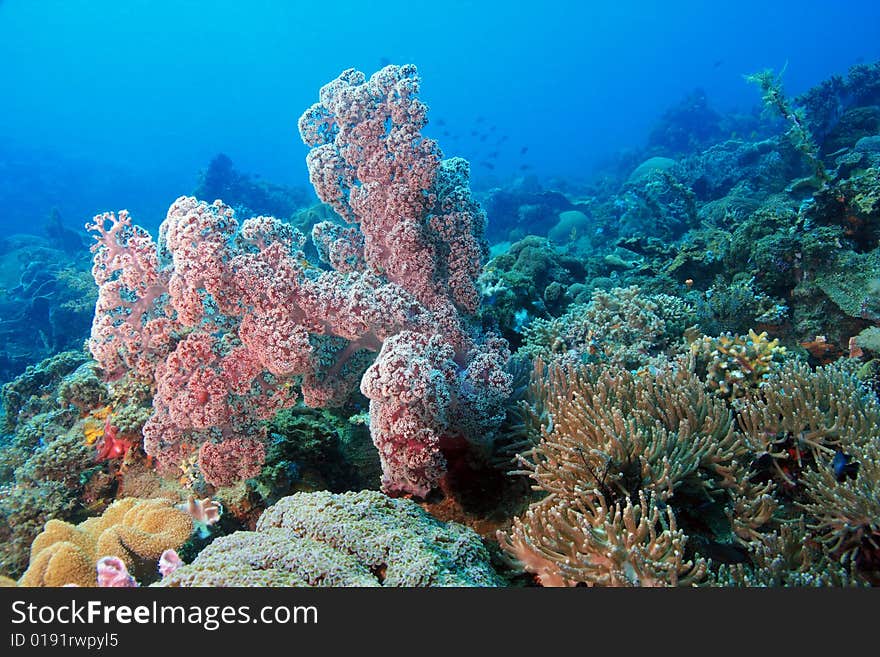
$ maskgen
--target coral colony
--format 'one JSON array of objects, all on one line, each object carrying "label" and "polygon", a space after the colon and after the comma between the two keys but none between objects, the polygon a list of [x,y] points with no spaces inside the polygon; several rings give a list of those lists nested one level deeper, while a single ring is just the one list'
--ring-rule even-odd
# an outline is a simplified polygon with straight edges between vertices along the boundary
[{"label": "coral colony", "polygon": [[[94,289],[57,267],[17,291],[50,285],[60,302],[94,311],[87,353],[61,348],[2,387],[4,443],[0,447],[2,566],[8,584],[22,586],[859,586],[880,584],[880,328],[880,118],[865,110],[880,104],[880,65],[865,65],[791,100],[773,71],[753,76],[773,117],[753,126],[754,139],[722,138],[721,118],[696,98],[668,112],[617,189],[594,186],[578,196],[514,185],[474,197],[467,160],[443,157],[437,142],[422,133],[428,121],[415,67],[389,65],[369,77],[351,68],[325,86],[298,122],[310,180],[322,205],[302,211],[306,197],[238,175],[225,155],[214,159],[196,194],[175,200],[155,236],[138,226],[126,210],[97,215],[91,223]],[[212,189],[232,197],[214,201]]]}]

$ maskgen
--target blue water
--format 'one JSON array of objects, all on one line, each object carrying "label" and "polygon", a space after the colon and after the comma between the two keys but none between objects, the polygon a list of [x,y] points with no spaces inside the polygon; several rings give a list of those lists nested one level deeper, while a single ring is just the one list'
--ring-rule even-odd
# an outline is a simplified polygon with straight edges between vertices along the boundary
[{"label": "blue water", "polygon": [[584,179],[608,155],[643,144],[656,118],[695,87],[703,88],[715,109],[749,111],[758,105],[758,94],[741,76],[767,67],[786,68],[785,89],[793,95],[856,63],[880,57],[880,3],[865,1],[830,3],[816,0],[720,3],[698,1],[634,2],[422,2],[391,0],[374,10],[372,4],[343,0],[332,2],[138,0],[4,0],[0,12],[0,232],[38,231],[51,206],[58,207],[66,224],[77,227],[97,211],[128,207],[141,223],[155,228],[171,200],[193,190],[199,172],[218,151],[229,155],[237,167],[278,183],[306,185],[305,150],[296,133],[296,119],[317,97],[318,88],[349,66],[371,73],[387,63],[416,63],[423,79],[422,98],[431,106],[428,134],[438,138],[446,155],[461,155],[472,161],[476,189],[524,172]]}]

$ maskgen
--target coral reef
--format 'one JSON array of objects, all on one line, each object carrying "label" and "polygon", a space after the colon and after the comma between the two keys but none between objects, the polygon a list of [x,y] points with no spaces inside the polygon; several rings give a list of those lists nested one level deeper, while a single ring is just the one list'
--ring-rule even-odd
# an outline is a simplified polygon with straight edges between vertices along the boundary
[{"label": "coral reef", "polygon": [[[772,70],[749,77],[760,86],[767,112],[719,112],[699,89],[665,112],[645,142],[604,163],[588,180],[537,178],[524,162],[515,178],[480,174],[488,189],[472,192],[470,163],[444,154],[423,131],[429,119],[415,66],[387,66],[369,77],[351,68],[324,86],[298,123],[317,205],[304,192],[237,171],[224,154],[213,158],[194,195],[177,198],[152,236],[125,212],[99,214],[92,223],[92,280],[88,280],[81,237],[52,213],[45,238],[12,235],[0,241],[0,380],[9,380],[0,391],[0,584],[38,586],[498,586],[880,586],[880,65],[870,63],[790,99]],[[88,352],[80,351],[91,318]]]},{"label": "coral reef", "polygon": [[465,527],[452,523],[443,523],[431,517],[410,500],[389,498],[378,492],[365,491],[356,493],[332,494],[327,492],[299,493],[281,500],[263,513],[254,532],[239,532],[219,538],[201,552],[194,562],[180,567],[161,581],[161,586],[493,586],[502,584],[489,563],[489,555],[477,535]]},{"label": "coral reef", "polygon": [[381,477],[381,465],[363,418],[357,416],[347,417],[346,409],[312,409],[299,405],[282,411],[270,421],[268,429],[270,442],[267,448],[266,463],[258,480],[258,489],[261,495],[271,503],[293,490],[325,489],[335,492],[376,487]]},{"label": "coral reef", "polygon": [[4,432],[9,431],[0,448],[0,539],[0,569],[7,575],[18,576],[26,566],[30,543],[49,519],[69,519],[81,510],[90,494],[100,498],[109,493],[109,483],[96,476],[103,469],[95,463],[95,448],[88,440],[90,428],[95,429],[86,413],[107,400],[109,395],[105,385],[95,377],[94,365],[80,352],[64,352],[27,369],[21,376],[3,386],[2,398],[5,411]]},{"label": "coral reef", "polygon": [[746,390],[734,405],[717,396],[691,371],[686,359],[680,358],[650,375],[638,376],[622,370],[550,365],[532,409],[541,430],[540,442],[519,457],[525,472],[547,496],[531,505],[499,539],[506,550],[545,585],[656,586],[703,584],[744,585],[859,585],[878,583],[877,471],[876,455],[880,405],[845,364],[812,369],[798,360],[788,360]]},{"label": "coral reef", "polygon": [[595,290],[588,305],[572,305],[566,313],[557,319],[547,320],[537,319],[524,329],[525,341],[520,353],[542,358],[546,361],[560,359],[600,361],[636,369],[649,365],[654,358],[664,353],[672,354],[682,349],[684,330],[693,320],[693,312],[689,305],[681,299],[665,295],[646,295],[637,285],[626,288],[615,288],[608,291]]},{"label": "coral reef", "polygon": [[565,195],[557,191],[543,189],[537,179],[533,177],[516,181],[512,185],[488,190],[480,200],[488,216],[487,238],[494,243],[507,241],[515,242],[528,236],[545,234],[557,224],[561,213],[571,211],[577,211],[590,216],[587,204],[580,202],[573,202]]},{"label": "coral reef", "polygon": [[88,361],[87,355],[81,352],[68,351],[57,354],[27,368],[25,372],[0,388],[0,400],[3,410],[3,431],[9,433],[14,432],[18,426],[40,413],[54,409],[54,401],[49,393],[60,384],[62,378],[72,373],[79,367]]},{"label": "coral reef", "polygon": [[155,570],[155,565],[165,550],[180,548],[192,534],[193,522],[190,515],[173,507],[169,501],[160,499],[148,500],[125,498],[115,502],[100,516],[88,519],[76,526],[57,520],[50,520],[41,534],[32,543],[30,564],[18,583],[22,586],[60,586],[71,584],[88,587],[97,585],[96,568],[99,559],[108,556],[118,557],[129,571],[141,573],[145,578]]},{"label": "coral reef", "polygon": [[[824,153],[831,153],[847,146],[851,147],[860,135],[859,131],[853,131],[853,113],[880,104],[880,65],[876,62],[871,64],[859,64],[852,67],[846,76],[834,75],[809,90],[795,99],[796,104],[803,108],[806,126],[820,143]],[[875,124],[874,135],[880,133]]]},{"label": "coral reef", "polygon": [[768,110],[778,113],[789,125],[787,136],[795,147],[806,159],[814,173],[816,184],[821,185],[826,184],[830,179],[829,174],[819,156],[819,150],[807,125],[804,111],[792,105],[782,90],[781,73],[777,75],[771,70],[765,70],[745,77],[748,81],[756,84],[761,88],[763,101]]},{"label": "coral reef", "polygon": [[550,366],[542,392],[542,441],[520,458],[534,482],[549,495],[531,506],[521,518],[516,519],[510,535],[500,534],[501,543],[547,585],[664,585],[699,581],[705,575],[706,562],[685,558],[686,534],[677,528],[671,504],[676,494],[711,499],[711,494],[733,485],[734,460],[743,452],[733,430],[732,418],[722,402],[713,398],[693,375],[681,369],[664,368],[656,377],[640,377],[622,369],[574,368]]},{"label": "coral reef", "polygon": [[[152,415],[143,428],[145,449],[167,472],[176,469],[197,450],[200,470],[209,484],[222,485],[255,474],[264,457],[265,420],[297,401],[297,383],[308,406],[343,405],[362,376],[360,389],[370,400],[370,431],[382,458],[384,488],[390,492],[424,495],[438,486],[446,465],[441,445],[488,441],[501,420],[510,382],[504,368],[508,354],[504,341],[475,331],[472,318],[480,303],[475,283],[484,253],[482,212],[468,191],[469,165],[462,159],[442,160],[436,142],[419,136],[427,108],[417,99],[418,82],[414,66],[388,66],[369,79],[352,68],[322,89],[319,101],[301,117],[300,132],[311,149],[307,158],[311,179],[320,198],[363,236],[363,254],[353,259],[333,256],[350,247],[350,234],[325,232],[322,250],[341,270],[316,272],[300,251],[304,236],[272,217],[254,217],[239,224],[230,208],[218,200],[210,205],[183,196],[174,203],[161,227],[158,245],[124,213],[99,215],[89,229],[96,235],[94,275],[100,291],[89,348],[110,380],[129,370],[156,386]],[[444,380],[409,365],[423,362],[442,371]],[[230,467],[247,453],[248,467]]]},{"label": "coral reef", "polygon": [[644,162],[630,177],[624,185],[615,202],[618,214],[617,231],[620,237],[638,236],[644,239],[656,237],[669,242],[682,236],[685,231],[697,225],[697,211],[694,192],[676,175],[668,169],[654,167],[645,169]]},{"label": "coral reef", "polygon": [[[80,349],[87,335],[94,308],[96,288],[88,273],[88,265],[79,235],[73,234],[74,244],[72,248],[69,239],[63,244],[30,235],[14,235],[0,238],[0,381],[9,380],[23,372],[26,366],[65,350]],[[68,239],[67,229],[57,228]]]},{"label": "coral reef", "polygon": [[489,261],[479,279],[482,302],[480,313],[484,327],[501,332],[513,347],[518,347],[522,339],[522,330],[535,318],[547,318],[563,313],[570,303],[580,299],[586,272],[584,264],[579,258],[566,254],[553,246],[550,241],[536,236],[529,236],[510,246],[508,250]]}]

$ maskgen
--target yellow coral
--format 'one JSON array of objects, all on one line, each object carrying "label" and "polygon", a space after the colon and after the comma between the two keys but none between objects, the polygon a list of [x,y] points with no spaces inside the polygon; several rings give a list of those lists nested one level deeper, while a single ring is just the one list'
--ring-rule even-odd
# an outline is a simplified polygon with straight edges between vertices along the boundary
[{"label": "yellow coral", "polygon": [[67,584],[95,586],[95,567],[98,559],[104,556],[116,556],[124,561],[130,572],[146,567],[152,570],[162,552],[168,548],[178,549],[193,532],[192,517],[171,505],[170,501],[162,499],[144,500],[133,498],[125,498],[114,503],[99,517],[90,518],[76,526],[57,520],[50,520],[43,531],[32,543],[30,565],[18,583],[23,586],[61,586]]},{"label": "yellow coral", "polygon": [[58,587],[68,585],[75,585],[81,587],[96,586],[96,560],[80,546],[72,542],[61,541],[50,545],[33,555],[29,567],[19,582],[20,586],[33,587],[37,586],[52,587]]},{"label": "yellow coral", "polygon": [[94,444],[97,440],[103,437],[106,419],[108,418],[111,411],[111,406],[107,406],[92,412],[87,416],[83,422],[83,432],[86,444],[90,445]]},{"label": "yellow coral", "polygon": [[774,363],[780,360],[786,353],[786,348],[779,345],[779,339],[769,340],[767,332],[757,333],[751,328],[747,336],[723,334],[715,338],[706,336],[691,343],[691,350],[698,360],[706,362],[706,381],[708,386],[720,396],[727,398],[738,398],[748,389],[760,385],[772,371]]},{"label": "yellow coral", "polygon": [[135,500],[122,516],[120,522],[113,524],[102,531],[97,540],[97,556],[119,556],[130,569],[134,568],[138,559],[156,562],[164,550],[181,546],[193,532],[193,520],[188,514],[170,506],[166,500]]}]

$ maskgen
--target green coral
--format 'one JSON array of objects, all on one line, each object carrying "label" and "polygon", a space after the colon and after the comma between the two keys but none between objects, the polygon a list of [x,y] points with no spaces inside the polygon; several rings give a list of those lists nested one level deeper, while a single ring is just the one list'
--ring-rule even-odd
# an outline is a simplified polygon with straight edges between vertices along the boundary
[{"label": "green coral", "polygon": [[112,409],[111,422],[121,434],[132,435],[138,435],[153,412],[152,403],[152,392],[149,385],[132,377],[124,377],[110,385],[111,397],[110,405]]},{"label": "green coral", "polygon": [[876,320],[880,319],[880,248],[867,253],[843,252],[837,254],[832,265],[816,274],[815,283],[843,312],[851,317]]},{"label": "green coral", "polygon": [[381,466],[366,425],[349,421],[341,411],[330,409],[313,409],[299,405],[281,411],[269,422],[268,429],[272,441],[267,450],[266,464],[255,482],[260,495],[271,502],[292,491],[295,485],[326,488],[337,492],[374,486],[380,478]]},{"label": "green coral", "polygon": [[748,390],[763,384],[785,356],[786,348],[779,345],[779,339],[770,340],[766,332],[758,334],[752,329],[745,335],[723,334],[717,337],[705,336],[691,344],[691,350],[705,373],[704,379],[710,389],[720,396],[730,399],[740,397]]},{"label": "green coral", "polygon": [[94,363],[81,352],[64,352],[27,369],[19,378],[4,386],[2,393],[7,412],[5,425],[9,433],[0,449],[0,480],[2,487],[0,498],[0,524],[5,528],[2,564],[5,575],[17,576],[27,564],[30,543],[48,519],[68,519],[81,508],[81,498],[92,475],[103,467],[94,462],[95,450],[85,442],[82,415],[109,400],[109,390],[96,376]]},{"label": "green coral", "polygon": [[102,406],[108,402],[110,395],[107,386],[99,376],[97,362],[89,361],[78,367],[73,373],[64,377],[60,384],[58,391],[58,398],[63,406],[74,406],[82,412]]},{"label": "green coral", "polygon": [[574,304],[563,317],[550,320],[536,319],[525,331],[525,343],[519,352],[549,361],[560,358],[614,363],[633,369],[647,365],[653,358],[667,350],[674,352],[680,345],[684,330],[693,320],[692,308],[681,298],[661,294],[647,295],[637,286],[608,290],[595,290],[589,304]]},{"label": "green coral", "polygon": [[719,275],[723,270],[724,264],[731,247],[731,235],[727,231],[712,227],[703,227],[690,232],[674,252],[673,257],[662,265],[662,270],[682,282],[688,279],[698,282]]},{"label": "green coral", "polygon": [[864,171],[853,175],[840,185],[840,190],[844,195],[850,208],[858,213],[864,219],[880,219],[880,169],[873,166]]},{"label": "green coral", "polygon": [[785,321],[789,309],[786,304],[756,289],[754,279],[739,275],[734,281],[729,283],[719,276],[707,291],[694,300],[696,319],[698,326],[704,333],[712,335],[727,332],[746,332],[756,324],[771,325],[779,325]]},{"label": "green coral", "polygon": [[57,411],[36,416],[23,425],[13,437],[11,445],[0,450],[0,467],[6,482],[0,488],[0,526],[6,527],[2,558],[2,573],[16,577],[27,564],[30,543],[48,519],[68,519],[81,508],[81,499],[84,489],[92,474],[102,467],[94,463],[95,450],[84,442],[82,424],[74,413],[67,411]]},{"label": "green coral", "polygon": [[379,492],[366,491],[337,494],[322,492],[299,493],[281,500],[262,514],[254,532],[238,532],[216,540],[198,555],[193,563],[179,568],[161,582],[163,586],[460,586],[496,586],[503,584],[489,563],[489,554],[476,533],[464,526],[435,519],[410,500],[389,498]]},{"label": "green coral", "polygon": [[814,172],[815,180],[821,185],[830,183],[830,177],[819,156],[819,150],[807,126],[805,113],[802,109],[794,107],[785,95],[782,86],[782,73],[777,75],[772,70],[768,69],[745,77],[748,82],[757,84],[761,88],[763,101],[766,107],[777,114],[789,124],[788,136],[792,143],[802,154],[809,163]]},{"label": "green coral", "polygon": [[547,239],[535,236],[529,236],[512,245],[507,252],[497,256],[487,264],[479,280],[483,303],[480,312],[484,325],[498,328],[511,343],[517,345],[520,341],[518,316],[524,315],[529,318],[543,317],[562,312],[576,298],[572,288],[586,276],[584,264],[579,258],[559,252]]},{"label": "green coral", "polygon": [[69,518],[76,509],[76,502],[63,483],[50,481],[36,486],[0,486],[0,567],[0,573],[15,578],[21,575],[27,567],[30,555],[30,547],[34,539],[43,529],[48,520],[56,518]]},{"label": "green coral", "polygon": [[24,373],[11,382],[4,384],[0,392],[0,399],[4,412],[3,423],[0,427],[4,432],[12,433],[20,423],[54,406],[56,401],[53,393],[61,380],[89,360],[87,355],[80,351],[67,351],[48,358],[35,365],[29,366]]},{"label": "green coral", "polygon": [[620,196],[618,201],[622,211],[618,223],[618,230],[621,235],[643,235],[656,236],[669,242],[697,225],[696,197],[693,191],[668,170],[655,168],[645,172],[637,179],[630,178],[624,186],[624,191]]}]

